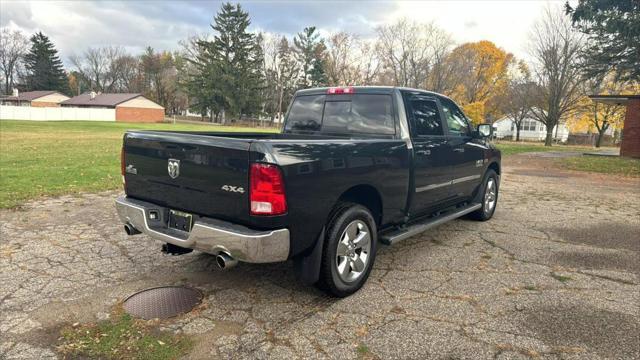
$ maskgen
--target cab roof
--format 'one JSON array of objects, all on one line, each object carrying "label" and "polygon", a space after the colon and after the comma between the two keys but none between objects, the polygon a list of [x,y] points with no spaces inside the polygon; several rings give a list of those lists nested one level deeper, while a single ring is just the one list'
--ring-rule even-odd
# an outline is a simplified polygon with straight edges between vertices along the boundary
[{"label": "cab roof", "polygon": [[321,87],[302,89],[297,91],[295,95],[314,95],[327,94],[328,90],[334,88],[353,88],[355,94],[390,94],[397,90],[403,91],[414,92],[447,98],[449,98],[442,94],[430,91],[425,90],[406,87],[386,86],[339,86],[335,87]]}]

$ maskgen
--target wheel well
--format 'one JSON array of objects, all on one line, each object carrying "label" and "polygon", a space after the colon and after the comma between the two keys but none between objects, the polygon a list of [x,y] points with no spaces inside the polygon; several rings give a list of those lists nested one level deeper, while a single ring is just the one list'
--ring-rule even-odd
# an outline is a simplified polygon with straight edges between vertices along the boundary
[{"label": "wheel well", "polygon": [[357,185],[347,190],[340,196],[338,201],[347,201],[357,203],[368,208],[371,212],[377,224],[380,225],[382,218],[382,200],[380,194],[373,186],[367,185]]},{"label": "wheel well", "polygon": [[496,174],[500,175],[500,167],[497,162],[492,162],[488,167],[489,169],[493,169],[496,173]]}]

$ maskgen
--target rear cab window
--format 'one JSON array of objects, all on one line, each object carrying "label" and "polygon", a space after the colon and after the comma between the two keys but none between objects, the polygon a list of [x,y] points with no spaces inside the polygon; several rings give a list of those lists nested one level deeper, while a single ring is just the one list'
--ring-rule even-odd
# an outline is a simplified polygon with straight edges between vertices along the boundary
[{"label": "rear cab window", "polygon": [[293,102],[286,121],[285,132],[320,132],[330,134],[345,134],[382,135],[393,136],[396,132],[393,102],[391,94],[356,94],[350,95],[301,95],[296,97]]}]

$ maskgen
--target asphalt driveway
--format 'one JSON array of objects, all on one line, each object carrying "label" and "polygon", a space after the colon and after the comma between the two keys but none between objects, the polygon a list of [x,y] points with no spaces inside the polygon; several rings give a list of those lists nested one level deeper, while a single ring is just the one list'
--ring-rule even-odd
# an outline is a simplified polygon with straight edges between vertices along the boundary
[{"label": "asphalt driveway", "polygon": [[162,322],[158,328],[190,336],[195,344],[187,358],[468,358],[640,358],[640,180],[562,171],[546,165],[549,160],[528,154],[508,157],[495,219],[485,223],[460,219],[391,247],[381,247],[370,279],[363,289],[347,299],[333,299],[314,289],[301,286],[294,280],[291,263],[264,265],[241,264],[227,272],[218,271],[213,257],[197,252],[181,256],[162,255],[159,244],[144,236],[126,237],[117,219],[113,204],[116,193],[90,194],[78,197],[65,197],[29,203],[19,210],[0,210],[0,359],[34,359],[55,358],[60,328],[66,324],[94,322],[109,317],[125,297],[138,290],[159,285],[185,284],[200,289],[206,297],[197,311]]}]

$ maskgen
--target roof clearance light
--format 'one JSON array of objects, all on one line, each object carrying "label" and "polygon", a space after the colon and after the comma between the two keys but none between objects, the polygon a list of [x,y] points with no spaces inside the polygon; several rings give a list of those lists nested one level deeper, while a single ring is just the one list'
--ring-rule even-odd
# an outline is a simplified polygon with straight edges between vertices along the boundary
[{"label": "roof clearance light", "polygon": [[354,92],[354,88],[350,86],[351,87],[334,87],[330,88],[327,90],[327,94],[333,95],[340,94],[353,94]]}]

